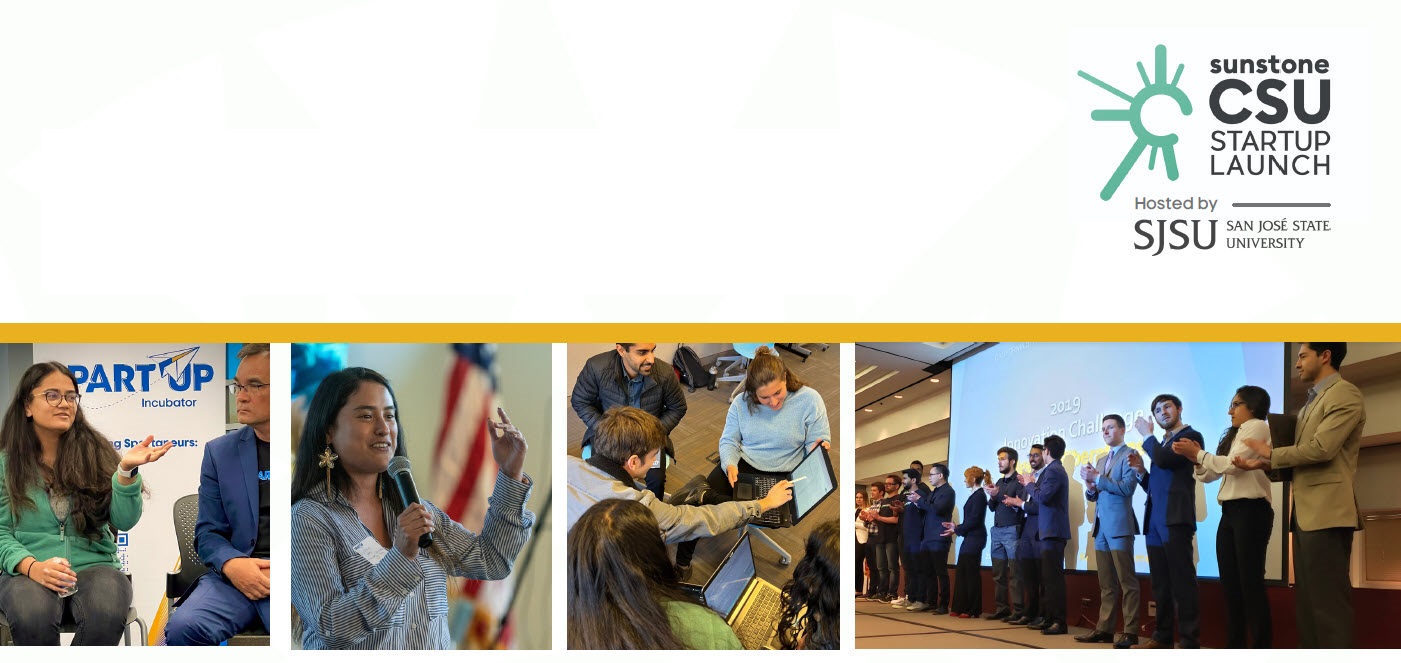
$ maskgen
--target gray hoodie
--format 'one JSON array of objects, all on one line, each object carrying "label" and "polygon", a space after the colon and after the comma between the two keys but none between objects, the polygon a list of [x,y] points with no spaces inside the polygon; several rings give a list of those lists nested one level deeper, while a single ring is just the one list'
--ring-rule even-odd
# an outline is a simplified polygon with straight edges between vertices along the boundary
[{"label": "gray hoodie", "polygon": [[670,544],[717,535],[740,527],[749,520],[760,515],[759,501],[735,501],[714,505],[693,506],[687,505],[672,505],[656,498],[652,492],[639,488],[636,484],[629,486],[577,457],[569,456],[567,472],[567,528],[571,530],[574,524],[589,507],[604,499],[621,499],[638,501],[648,507],[657,518],[664,540]]}]

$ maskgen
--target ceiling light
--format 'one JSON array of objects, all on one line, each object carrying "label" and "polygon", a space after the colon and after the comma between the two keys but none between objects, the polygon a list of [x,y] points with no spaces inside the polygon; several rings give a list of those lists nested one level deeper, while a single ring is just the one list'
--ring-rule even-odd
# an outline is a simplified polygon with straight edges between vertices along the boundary
[{"label": "ceiling light", "polygon": [[938,383],[941,381],[937,378],[931,378],[928,380],[932,383]]},{"label": "ceiling light", "polygon": [[874,411],[872,408],[865,408],[864,411],[870,413]]},{"label": "ceiling light", "polygon": [[899,394],[895,394],[894,397],[894,398],[898,399],[902,399],[903,397],[903,396]]}]

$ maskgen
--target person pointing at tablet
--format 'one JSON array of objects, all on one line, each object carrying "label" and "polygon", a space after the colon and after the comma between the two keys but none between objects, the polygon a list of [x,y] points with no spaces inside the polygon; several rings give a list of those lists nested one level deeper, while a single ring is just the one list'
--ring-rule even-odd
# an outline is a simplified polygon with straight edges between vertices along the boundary
[{"label": "person pointing at tablet", "polygon": [[[743,391],[730,405],[719,443],[720,462],[707,478],[709,488],[719,500],[733,495],[733,487],[740,473],[787,473],[796,468],[806,455],[817,447],[830,448],[830,426],[824,401],[816,390],[806,385],[789,370],[773,349],[761,345],[749,365],[743,385]],[[679,546],[677,553],[677,565],[688,569],[695,543]]]}]

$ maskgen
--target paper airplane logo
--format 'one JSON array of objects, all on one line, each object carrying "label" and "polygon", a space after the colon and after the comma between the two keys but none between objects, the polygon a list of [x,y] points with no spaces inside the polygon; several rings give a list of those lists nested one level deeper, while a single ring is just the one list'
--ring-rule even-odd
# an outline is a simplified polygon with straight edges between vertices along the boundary
[{"label": "paper airplane logo", "polygon": [[177,379],[187,371],[200,347],[195,347],[147,356],[149,358],[157,361],[157,366],[162,377],[173,378]]}]

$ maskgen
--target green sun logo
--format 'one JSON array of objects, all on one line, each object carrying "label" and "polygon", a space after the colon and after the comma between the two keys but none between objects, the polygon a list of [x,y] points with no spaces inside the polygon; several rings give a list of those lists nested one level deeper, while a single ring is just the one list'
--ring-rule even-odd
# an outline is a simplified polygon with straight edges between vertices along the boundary
[{"label": "green sun logo", "polygon": [[1110,200],[1146,147],[1152,147],[1147,169],[1154,170],[1158,152],[1162,150],[1168,179],[1174,181],[1179,177],[1174,147],[1178,140],[1177,134],[1157,135],[1152,133],[1143,125],[1142,114],[1144,106],[1151,98],[1162,95],[1176,101],[1183,115],[1191,115],[1191,104],[1184,92],[1177,85],[1185,66],[1179,63],[1171,82],[1167,82],[1167,58],[1165,45],[1158,45],[1155,50],[1155,77],[1151,82],[1141,60],[1137,65],[1144,87],[1135,95],[1130,95],[1082,71],[1077,72],[1079,76],[1129,103],[1129,109],[1092,110],[1091,118],[1096,121],[1127,121],[1135,134],[1136,140],[1100,193],[1101,200]]}]

